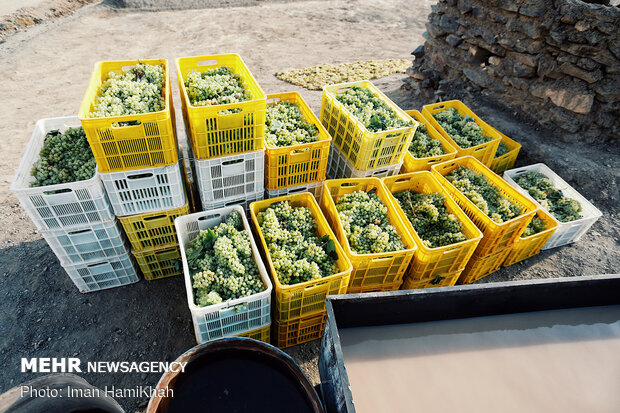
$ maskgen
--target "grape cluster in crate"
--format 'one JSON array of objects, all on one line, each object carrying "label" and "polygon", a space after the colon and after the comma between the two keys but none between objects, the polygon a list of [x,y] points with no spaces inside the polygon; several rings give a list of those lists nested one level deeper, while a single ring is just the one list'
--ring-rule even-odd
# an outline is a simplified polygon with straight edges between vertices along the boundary
[{"label": "grape cluster in crate", "polygon": [[[234,54],[177,58],[176,63],[189,158],[184,162],[177,135],[167,59],[97,62],[77,116],[39,120],[11,188],[80,292],[90,292],[138,282],[138,268],[147,281],[182,274],[198,343],[233,335],[265,341],[287,348],[322,336],[326,295],[435,287],[472,283],[502,267],[521,261],[542,251],[577,241],[602,214],[543,163],[512,170],[521,145],[483,121],[460,101],[441,102],[405,112],[367,80],[324,87],[319,118],[297,92],[265,95],[242,59]],[[195,189],[200,199],[195,206],[191,197]]]}]

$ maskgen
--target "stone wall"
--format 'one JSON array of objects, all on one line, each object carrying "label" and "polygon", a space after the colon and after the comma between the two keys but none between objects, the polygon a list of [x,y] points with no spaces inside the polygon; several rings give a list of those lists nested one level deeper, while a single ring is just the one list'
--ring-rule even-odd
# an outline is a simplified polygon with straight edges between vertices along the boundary
[{"label": "stone wall", "polygon": [[556,130],[567,140],[598,141],[620,141],[617,137],[620,132],[620,8],[613,5],[590,4],[577,0],[441,0],[433,6],[426,25],[425,44],[414,51],[415,59],[405,86],[417,89],[434,89],[440,80],[470,82],[483,89],[488,96],[507,107],[519,109],[540,123]]}]

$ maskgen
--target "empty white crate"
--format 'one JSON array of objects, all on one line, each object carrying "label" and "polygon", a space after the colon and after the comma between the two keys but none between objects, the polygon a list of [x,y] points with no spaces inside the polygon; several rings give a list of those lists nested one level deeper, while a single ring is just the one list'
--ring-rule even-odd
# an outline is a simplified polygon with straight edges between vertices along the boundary
[{"label": "empty white crate", "polygon": [[401,162],[397,164],[389,165],[365,171],[360,171],[354,168],[353,164],[345,157],[335,145],[330,145],[329,158],[327,168],[327,174],[328,178],[333,179],[358,178],[373,177],[379,178],[398,174],[403,163]]},{"label": "empty white crate", "polygon": [[202,207],[203,211],[208,211],[221,208],[233,206],[241,206],[247,214],[249,205],[254,201],[258,201],[264,199],[264,191],[254,193],[250,194],[246,194],[243,198],[230,200],[218,200],[211,202],[203,202]]},{"label": "empty white crate", "polygon": [[92,292],[101,290],[131,284],[140,281],[130,254],[124,254],[114,257],[109,257],[104,259],[89,261],[77,264],[61,264],[81,293]]},{"label": "empty white crate", "polygon": [[309,184],[274,190],[265,190],[265,196],[267,199],[272,198],[305,192],[310,192],[319,202],[321,197],[324,181]]},{"label": "empty white crate", "polygon": [[[233,336],[266,326],[270,323],[271,297],[272,285],[260,256],[244,211],[240,206],[232,206],[211,211],[207,211],[181,216],[174,219],[181,252],[188,304],[192,316],[197,342],[200,343],[224,337]],[[265,285],[265,290],[259,293],[214,305],[199,307],[195,305],[192,284],[186,254],[186,248],[191,240],[195,238],[201,231],[215,226],[225,221],[232,211],[240,212],[244,228],[248,232],[252,247],[252,252],[261,277]]]},{"label": "empty white crate", "polygon": [[181,162],[168,166],[148,168],[136,170],[107,173],[100,174],[114,212],[118,216],[125,216],[181,207],[185,202],[184,184],[181,169]]},{"label": "empty white crate", "polygon": [[99,223],[89,224],[80,227],[67,229],[63,228],[49,231],[42,231],[42,235],[50,247],[59,259],[61,263],[70,263],[75,264],[91,260],[117,256],[128,253],[129,252],[123,231],[117,220],[112,220]]},{"label": "empty white crate", "polygon": [[243,198],[247,195],[264,191],[264,172],[265,154],[264,150],[251,152],[217,158],[203,160],[195,159],[196,178],[202,203],[216,201],[237,200]]},{"label": "empty white crate", "polygon": [[573,188],[543,163],[540,163],[505,171],[503,177],[513,187],[543,208],[526,190],[522,188],[515,182],[517,178],[527,172],[538,172],[543,174],[550,179],[554,187],[562,192],[564,196],[574,199],[580,203],[582,210],[580,214],[583,218],[573,221],[564,223],[558,221],[558,226],[556,230],[542,248],[544,250],[557,247],[578,241],[585,232],[601,217],[602,213],[584,197]]},{"label": "empty white crate", "polygon": [[53,130],[58,130],[63,132],[72,127],[81,127],[80,122],[76,116],[42,119],[37,122],[31,138],[11,186],[11,190],[16,196],[25,210],[39,230],[50,230],[106,221],[114,218],[111,206],[105,191],[98,172],[91,178],[87,180],[54,185],[35,187],[29,187],[34,180],[31,175],[31,171],[35,162],[39,159],[39,153],[43,146],[46,133]]}]

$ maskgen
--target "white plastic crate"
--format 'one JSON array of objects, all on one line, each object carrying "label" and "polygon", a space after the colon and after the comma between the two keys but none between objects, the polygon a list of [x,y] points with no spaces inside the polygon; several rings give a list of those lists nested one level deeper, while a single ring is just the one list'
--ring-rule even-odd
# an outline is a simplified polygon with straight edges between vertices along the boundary
[{"label": "white plastic crate", "polygon": [[265,197],[266,199],[305,192],[310,192],[320,203],[320,198],[322,193],[323,185],[323,181],[292,187],[287,188],[283,188],[275,190],[265,190]]},{"label": "white plastic crate", "polygon": [[110,257],[100,260],[89,261],[78,264],[61,264],[81,293],[97,291],[129,284],[140,281],[130,254],[124,254],[114,257]]},{"label": "white plastic crate", "polygon": [[[188,304],[192,316],[197,342],[201,343],[219,338],[233,336],[266,326],[270,323],[271,297],[272,285],[255,242],[248,222],[243,210],[240,206],[228,207],[181,216],[175,219],[175,224],[181,252]],[[261,277],[266,287],[264,291],[245,297],[205,307],[195,306],[191,279],[186,256],[186,248],[189,242],[199,234],[201,230],[212,228],[225,220],[233,210],[240,213],[243,220],[243,225],[250,237],[253,256],[256,262]]]},{"label": "white plastic crate", "polygon": [[43,231],[42,234],[50,247],[59,259],[61,263],[76,264],[91,260],[118,256],[129,252],[125,238],[121,227],[116,219],[112,220],[93,224],[86,224],[82,227],[67,229],[61,229],[50,231]]},{"label": "white plastic crate", "polygon": [[397,164],[389,165],[365,171],[360,171],[354,168],[353,164],[345,157],[335,145],[330,145],[329,158],[327,168],[327,174],[328,178],[333,179],[358,178],[371,177],[381,178],[398,174],[402,166],[403,162]]},{"label": "white plastic crate", "polygon": [[179,163],[167,166],[100,174],[106,190],[115,215],[120,216],[139,214],[181,207],[185,202],[183,176],[181,171],[182,159]]},{"label": "white plastic crate", "polygon": [[563,223],[558,221],[558,226],[556,230],[542,248],[544,250],[553,248],[572,243],[578,241],[585,232],[601,217],[602,213],[584,197],[573,188],[543,163],[539,163],[533,165],[512,169],[504,172],[503,178],[512,186],[527,197],[535,202],[543,209],[537,201],[524,189],[519,186],[515,181],[522,174],[532,171],[541,173],[550,179],[554,187],[562,192],[564,196],[574,199],[580,203],[582,210],[580,214],[582,218],[574,221]]},{"label": "white plastic crate", "polygon": [[46,133],[52,130],[58,130],[63,132],[72,127],[82,126],[76,116],[42,119],[36,122],[33,133],[10,188],[18,199],[25,210],[40,231],[73,227],[85,224],[107,221],[115,217],[98,172],[91,178],[87,180],[69,183],[37,187],[29,187],[34,180],[31,175],[31,171],[35,162],[39,159],[39,153],[43,146]]},{"label": "white plastic crate", "polygon": [[246,194],[243,198],[230,200],[226,200],[222,201],[218,200],[211,202],[203,202],[202,207],[203,211],[208,211],[221,208],[235,206],[241,206],[247,214],[248,210],[249,211],[248,207],[252,202],[257,201],[264,199],[264,191],[260,191],[252,194]]},{"label": "white plastic crate", "polygon": [[195,167],[201,202],[236,200],[242,198],[246,195],[264,190],[264,174],[265,154],[264,150],[251,152],[217,158],[203,160],[195,159]]}]

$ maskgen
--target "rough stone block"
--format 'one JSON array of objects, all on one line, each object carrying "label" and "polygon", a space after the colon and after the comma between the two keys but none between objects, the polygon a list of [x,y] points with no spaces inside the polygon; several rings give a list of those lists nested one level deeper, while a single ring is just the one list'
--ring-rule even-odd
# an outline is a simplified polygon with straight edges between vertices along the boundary
[{"label": "rough stone block", "polygon": [[594,100],[594,95],[577,82],[561,80],[550,86],[545,93],[555,105],[579,114],[585,114],[590,113]]},{"label": "rough stone block", "polygon": [[515,1],[509,0],[499,0],[498,5],[501,9],[512,12],[517,12],[519,9],[518,3],[517,5]]},{"label": "rough stone block", "polygon": [[523,5],[519,7],[518,12],[520,14],[531,17],[539,17],[543,15],[547,9],[547,6],[544,1],[539,1],[534,4],[528,5]]},{"label": "rough stone block", "polygon": [[426,23],[425,27],[426,25],[427,32],[431,37],[438,38],[446,35],[446,32],[441,29],[441,28],[430,23]]},{"label": "rough stone block", "polygon": [[468,67],[463,67],[463,73],[471,82],[484,88],[487,88],[493,86],[493,82],[486,72],[485,68],[480,68],[476,67],[472,68]]},{"label": "rough stone block", "polygon": [[568,75],[574,77],[581,79],[589,83],[593,83],[602,79],[603,75],[600,70],[592,71],[583,70],[576,66],[570,63],[566,62],[559,67],[559,71]]},{"label": "rough stone block", "polygon": [[453,18],[445,14],[441,16],[439,23],[441,29],[447,33],[454,33],[458,30],[459,24],[456,19]]},{"label": "rough stone block", "polygon": [[446,38],[446,42],[451,45],[449,46],[455,47],[461,43],[462,42],[462,38],[458,36],[453,34],[449,34]]},{"label": "rough stone block", "polygon": [[570,133],[575,133],[579,130],[581,125],[579,121],[574,114],[568,112],[558,107],[550,109],[551,116],[551,120],[557,127]]},{"label": "rough stone block", "polygon": [[536,74],[536,68],[528,65],[523,64],[519,62],[514,62],[512,66],[512,72],[513,76],[519,77],[522,78],[534,77]]},{"label": "rough stone block", "polygon": [[599,64],[591,59],[587,58],[581,58],[576,61],[576,65],[581,68],[585,70],[592,71],[597,69],[600,68],[600,64]]},{"label": "rough stone block", "polygon": [[620,75],[612,75],[611,77],[607,77],[593,85],[593,89],[596,93],[599,100],[610,103],[616,102],[620,102]]}]

